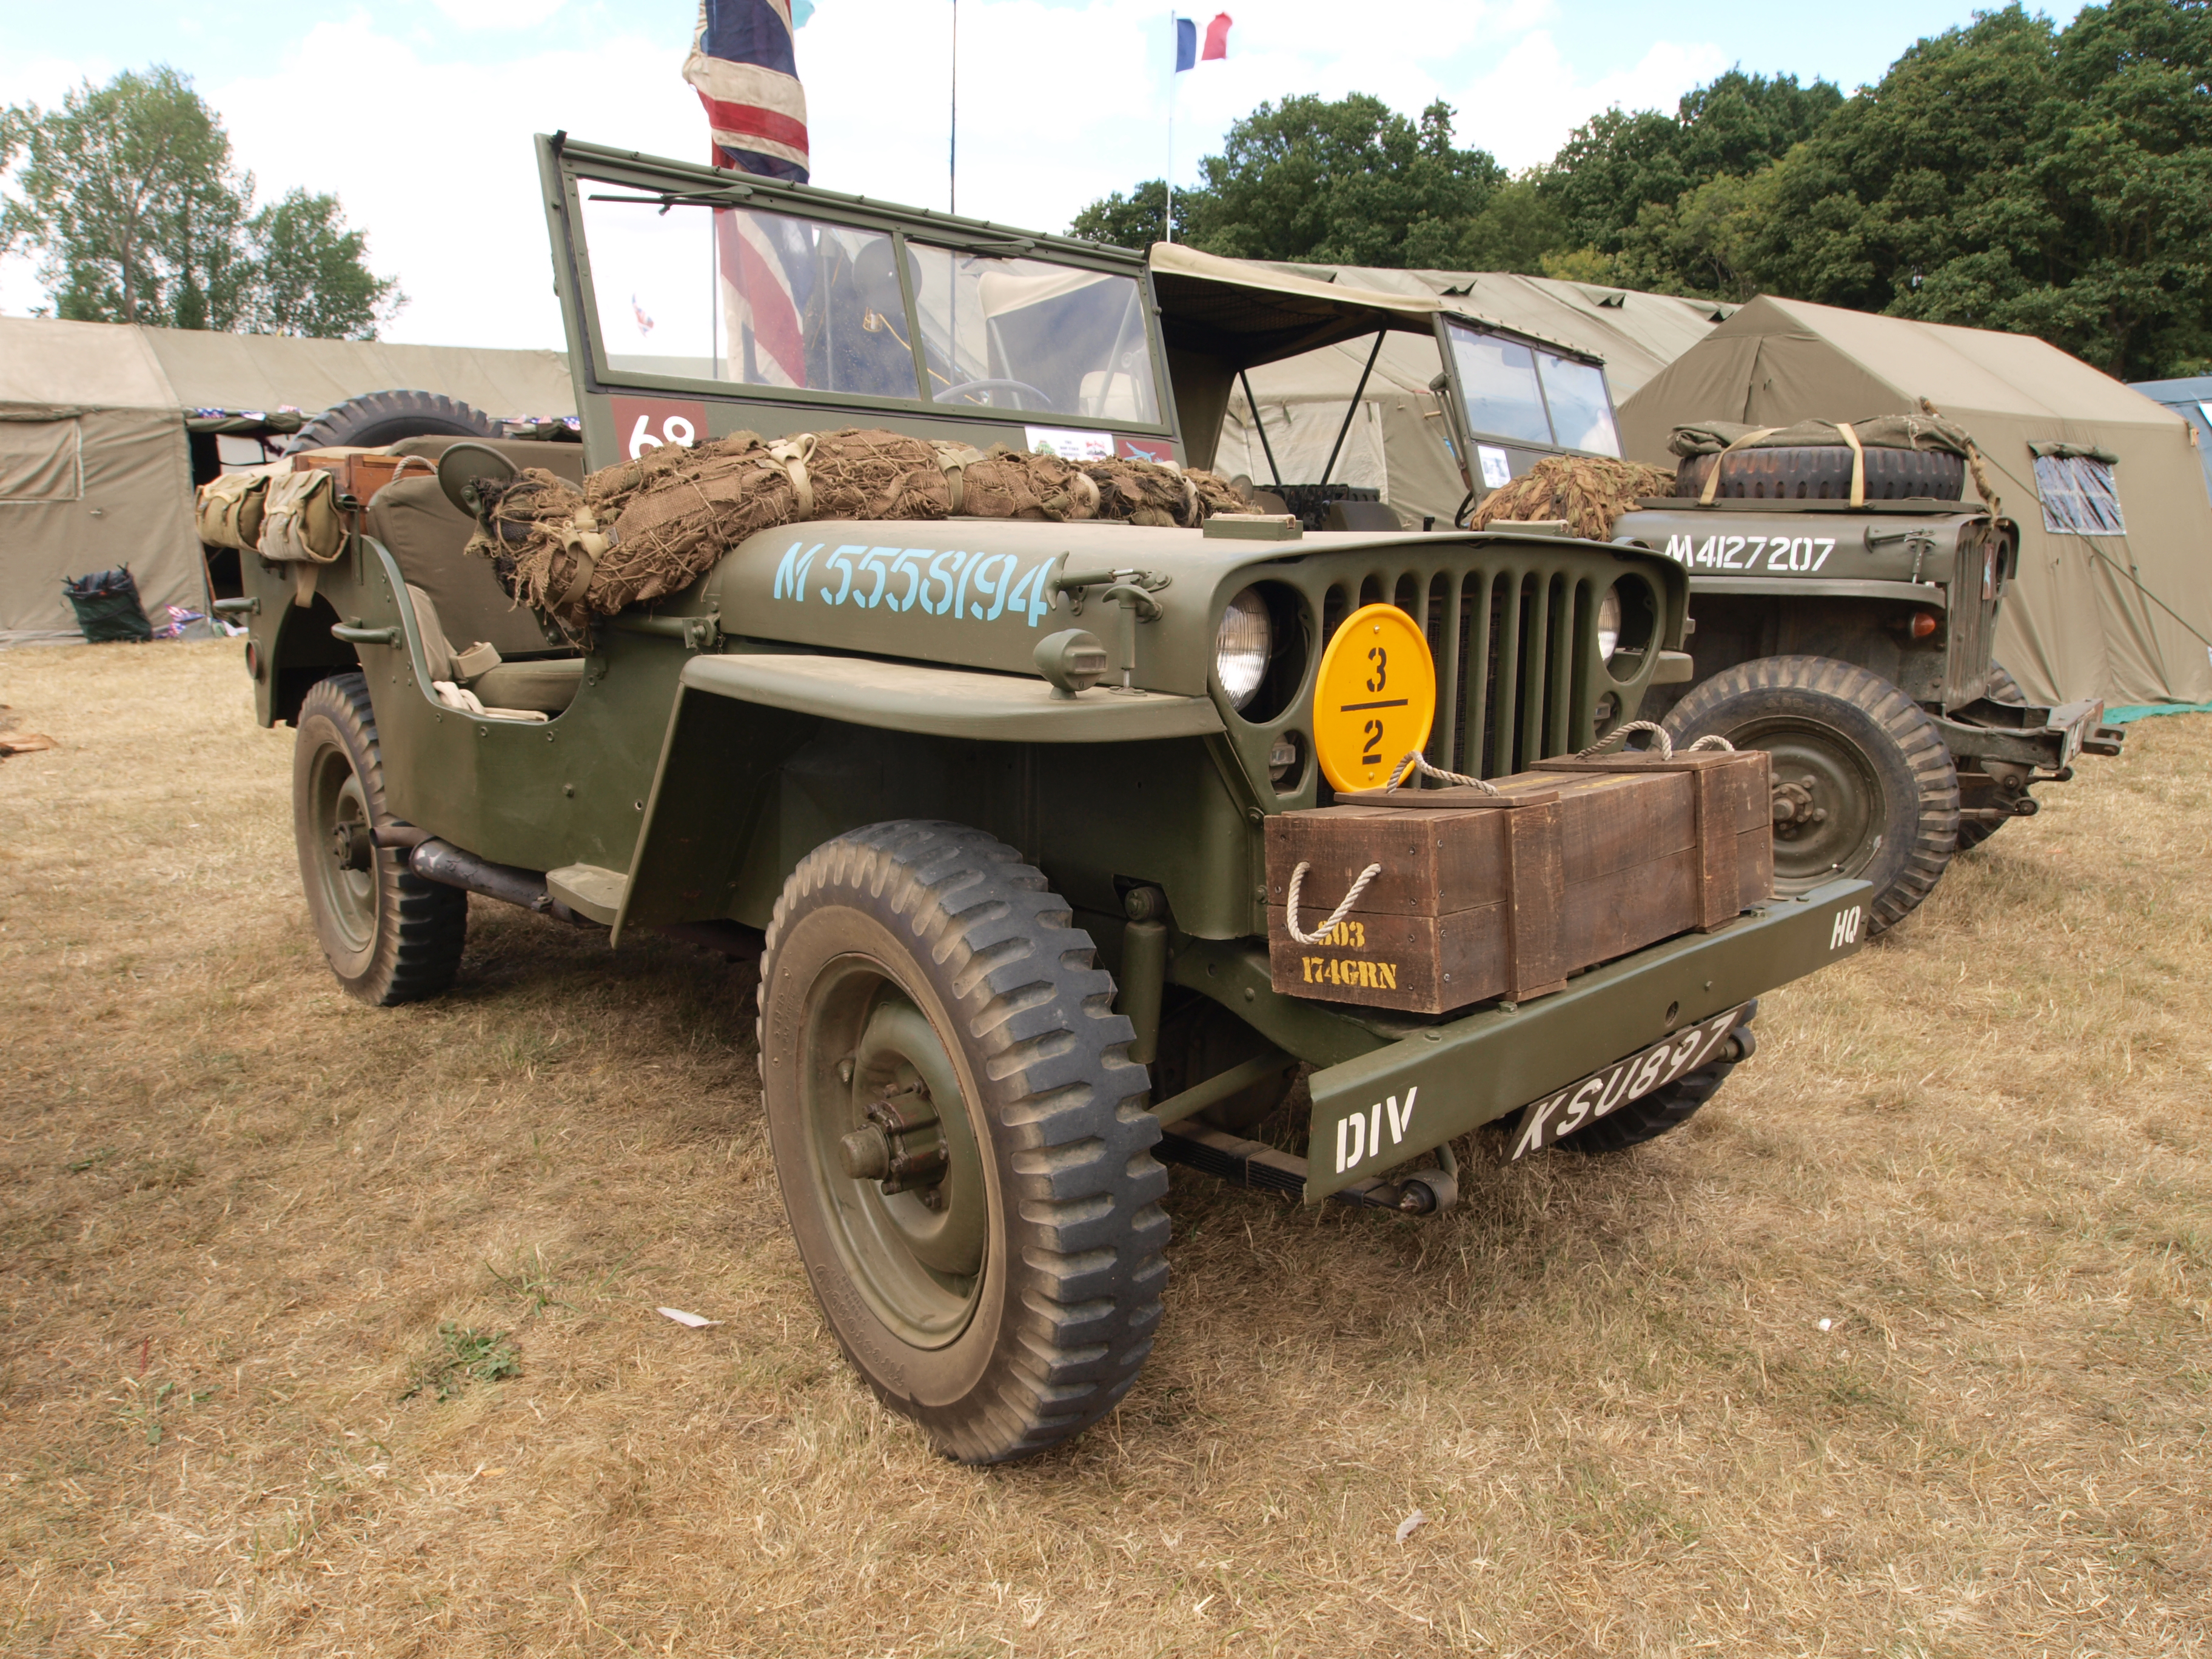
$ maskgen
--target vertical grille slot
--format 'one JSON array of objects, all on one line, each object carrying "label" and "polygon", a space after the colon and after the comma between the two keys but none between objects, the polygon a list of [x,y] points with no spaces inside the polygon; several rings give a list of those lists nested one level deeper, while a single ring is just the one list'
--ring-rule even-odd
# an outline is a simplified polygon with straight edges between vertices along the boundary
[{"label": "vertical grille slot", "polygon": [[1554,568],[1485,562],[1469,568],[1375,569],[1340,574],[1321,597],[1322,638],[1331,640],[1354,608],[1387,602],[1406,611],[1425,632],[1437,672],[1437,710],[1425,751],[1434,763],[1477,776],[1493,777],[1525,769],[1540,759],[1570,751],[1589,733],[1588,704],[1593,694],[1579,642],[1595,622],[1595,591],[1591,580]]}]

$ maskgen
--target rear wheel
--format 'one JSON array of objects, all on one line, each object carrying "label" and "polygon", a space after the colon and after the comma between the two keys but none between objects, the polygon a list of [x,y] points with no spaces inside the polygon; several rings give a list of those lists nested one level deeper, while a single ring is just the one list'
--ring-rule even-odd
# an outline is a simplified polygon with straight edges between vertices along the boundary
[{"label": "rear wheel", "polygon": [[319,943],[346,992],[375,1006],[389,1006],[440,994],[454,979],[465,941],[467,895],[459,890],[424,880],[406,867],[402,853],[374,846],[373,830],[392,820],[385,803],[375,720],[362,674],[351,672],[325,678],[309,690],[297,715],[294,783],[295,839],[308,908]]},{"label": "rear wheel", "polygon": [[1876,889],[1869,910],[1869,933],[1883,932],[1916,908],[1939,879],[1957,844],[1959,791],[1955,770],[1938,730],[1924,712],[1890,683],[1856,665],[1821,657],[1764,658],[1726,670],[1693,688],[1663,721],[1677,748],[1707,734],[1725,737],[1736,749],[1760,748],[1772,758],[1776,890],[1791,896],[1840,877],[1863,878]]},{"label": "rear wheel", "polygon": [[302,427],[285,447],[288,455],[323,447],[343,446],[376,447],[416,435],[499,438],[501,430],[493,418],[465,402],[441,394],[416,390],[399,389],[368,393],[334,405]]},{"label": "rear wheel", "polygon": [[1152,1343],[1166,1277],[1165,1170],[1149,1155],[1160,1131],[1146,1106],[1147,1072],[1126,1056],[1133,1028],[1110,1008],[1115,988],[1064,901],[1011,848],[979,831],[943,823],[899,822],[854,831],[813,851],[792,874],[778,902],[762,962],[759,1043],[769,1133],[789,1219],[813,1289],[845,1353],[886,1405],[916,1419],[941,1450],[963,1462],[988,1463],[1032,1454],[1079,1431],[1115,1406],[1133,1381]]}]

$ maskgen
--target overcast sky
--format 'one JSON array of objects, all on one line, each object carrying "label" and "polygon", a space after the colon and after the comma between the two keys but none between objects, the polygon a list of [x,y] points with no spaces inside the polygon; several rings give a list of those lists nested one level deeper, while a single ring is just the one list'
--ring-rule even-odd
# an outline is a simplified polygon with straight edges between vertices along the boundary
[{"label": "overcast sky", "polygon": [[[339,194],[351,223],[368,230],[373,268],[398,277],[410,301],[385,332],[397,341],[493,346],[561,346],[529,137],[550,130],[652,153],[704,160],[705,118],[678,73],[696,0],[380,0],[373,9],[210,6],[196,0],[117,0],[90,9],[9,0],[0,4],[0,103],[52,102],[76,82],[163,61],[188,75],[225,122],[264,200],[295,185]],[[1263,100],[1302,93],[1372,92],[1410,115],[1439,95],[1456,107],[1458,137],[1516,169],[1548,159],[1575,125],[1610,105],[1659,108],[1732,65],[1856,85],[1876,77],[1914,39],[1969,20],[1967,0],[1862,0],[1845,9],[1735,0],[1670,7],[1604,0],[1234,0],[1229,59],[1171,76],[1169,9],[1147,0],[958,0],[960,210],[1022,228],[1057,230],[1096,197],[1160,173],[1169,162],[1170,81],[1173,81],[1175,175],[1188,182],[1231,121]],[[816,184],[925,206],[945,205],[954,0],[820,0],[797,46],[809,101]],[[42,297],[27,261],[0,258],[0,312],[23,314]]]}]

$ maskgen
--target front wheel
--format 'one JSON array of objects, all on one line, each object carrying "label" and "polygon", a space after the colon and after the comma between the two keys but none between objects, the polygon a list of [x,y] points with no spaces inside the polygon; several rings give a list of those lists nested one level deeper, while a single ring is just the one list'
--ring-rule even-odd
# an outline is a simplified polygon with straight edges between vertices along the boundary
[{"label": "front wheel", "polygon": [[351,672],[325,678],[310,689],[297,715],[294,780],[295,841],[311,921],[332,970],[347,993],[375,1006],[389,1006],[436,995],[450,988],[466,939],[467,894],[424,879],[406,868],[404,853],[375,847],[372,831],[392,818],[386,805],[376,723],[363,674]]},{"label": "front wheel", "polygon": [[1855,665],[1819,657],[1788,656],[1758,659],[1728,669],[1698,685],[1668,714],[1663,724],[1678,750],[1698,738],[1719,734],[1738,749],[1763,749],[1771,758],[1776,891],[1790,897],[1838,878],[1863,878],[1876,890],[1869,908],[1869,934],[1884,932],[1917,906],[1938,881],[1954,851],[1959,820],[1959,786],[1951,757],[1933,720],[1891,683]]},{"label": "front wheel", "polygon": [[896,822],[852,831],[802,860],[779,898],[762,959],[758,1035],[768,1130],[787,1214],[811,1285],[844,1352],[883,1401],[917,1421],[943,1452],[965,1463],[992,1463],[1037,1452],[1079,1431],[1114,1407],[1134,1380],[1152,1342],[1166,1278],[1165,1171],[1149,1154],[1160,1130],[1146,1107],[1147,1071],[1127,1058],[1131,1024],[1110,1010],[1115,988],[1065,902],[1012,848],[978,831],[945,823]]}]

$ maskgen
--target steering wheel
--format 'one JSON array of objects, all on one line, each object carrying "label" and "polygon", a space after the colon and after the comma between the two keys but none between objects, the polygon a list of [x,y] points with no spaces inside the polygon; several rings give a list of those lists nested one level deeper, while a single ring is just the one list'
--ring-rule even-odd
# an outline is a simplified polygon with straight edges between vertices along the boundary
[{"label": "steering wheel", "polygon": [[1060,412],[1049,397],[1039,389],[1023,381],[1008,378],[988,378],[974,380],[943,388],[934,395],[933,401],[942,404],[967,392],[1009,390],[1023,394],[1034,401],[1026,407],[1048,412]]}]

